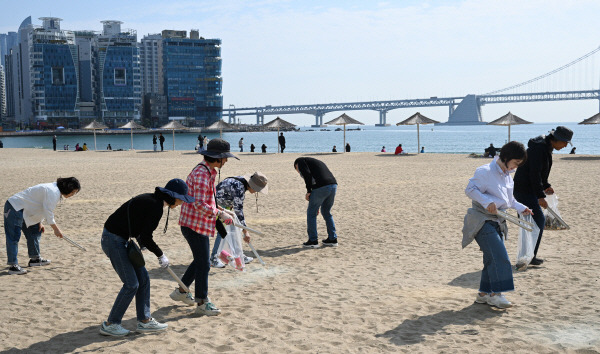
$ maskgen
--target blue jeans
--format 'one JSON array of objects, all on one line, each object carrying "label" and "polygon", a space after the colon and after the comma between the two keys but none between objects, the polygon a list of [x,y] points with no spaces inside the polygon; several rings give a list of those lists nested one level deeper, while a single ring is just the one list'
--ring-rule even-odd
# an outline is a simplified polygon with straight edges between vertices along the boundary
[{"label": "blue jeans", "polygon": [[222,238],[221,236],[217,234],[215,237],[215,239],[213,247],[210,255],[210,259],[214,258],[215,257],[219,247],[222,240]]},{"label": "blue jeans", "polygon": [[122,288],[118,294],[108,318],[108,322],[118,324],[120,324],[126,311],[134,297],[136,298],[136,312],[138,321],[142,321],[151,318],[150,307],[150,279],[147,271],[145,267],[135,268],[130,262],[126,248],[127,240],[104,229],[103,230],[101,244],[102,249],[109,258],[114,269],[117,273],[123,284]]},{"label": "blue jeans", "polygon": [[317,223],[316,219],[319,208],[321,209],[321,213],[326,223],[328,236],[328,239],[332,240],[337,239],[335,224],[331,213],[331,209],[334,203],[336,191],[337,191],[337,184],[331,184],[333,185],[328,185],[312,190],[310,194],[308,207],[307,210],[307,230],[309,238],[309,241],[318,241],[317,228]]},{"label": "blue jeans", "polygon": [[487,220],[484,224],[475,237],[476,242],[478,243],[483,254],[483,261],[484,267],[482,271],[481,276],[479,291],[483,293],[499,293],[514,290],[514,287],[511,263],[504,244],[500,230],[499,225],[495,222]]},{"label": "blue jeans", "polygon": [[7,259],[7,265],[13,265],[18,264],[18,246],[21,236],[21,230],[26,237],[29,257],[36,260],[40,255],[39,243],[41,236],[40,227],[40,223],[27,227],[23,218],[23,210],[17,211],[15,210],[8,200],[6,200],[4,208],[4,226],[6,237]]},{"label": "blue jeans", "polygon": [[540,231],[534,251],[534,258],[537,255],[542,236],[544,230],[545,222],[545,217],[536,195],[527,193],[527,194],[520,193],[514,192],[513,194],[516,200],[521,203],[525,205],[534,212],[533,218]]},{"label": "blue jeans", "polygon": [[197,303],[208,298],[208,276],[210,268],[209,253],[209,237],[205,235],[199,234],[190,228],[182,226],[181,229],[183,235],[190,247],[193,255],[193,261],[188,267],[181,280],[189,289],[192,282],[196,281],[195,288],[195,298]]}]

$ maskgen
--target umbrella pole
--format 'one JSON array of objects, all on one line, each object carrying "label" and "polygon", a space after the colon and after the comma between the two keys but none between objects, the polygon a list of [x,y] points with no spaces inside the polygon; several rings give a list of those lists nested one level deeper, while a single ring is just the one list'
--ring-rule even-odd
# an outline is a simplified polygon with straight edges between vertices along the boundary
[{"label": "umbrella pole", "polygon": [[222,127],[220,130],[220,138],[222,138]]},{"label": "umbrella pole", "polygon": [[133,142],[132,133],[133,127],[131,130],[130,128],[131,143],[131,150],[133,150]]},{"label": "umbrella pole", "polygon": [[508,128],[508,142],[510,142],[510,136],[511,126],[509,123]]},{"label": "umbrella pole", "polygon": [[344,126],[343,139],[343,146],[342,148],[345,154],[346,147],[345,149],[346,143],[345,137],[346,129],[346,124],[342,125]]},{"label": "umbrella pole", "polygon": [[277,145],[278,149],[277,151],[279,154],[280,150],[280,146],[278,136],[279,138],[279,126],[277,132],[277,138],[276,136],[277,140]]},{"label": "umbrella pole", "polygon": [[420,153],[420,136],[419,123],[417,123],[418,140],[417,153]]},{"label": "umbrella pole", "polygon": [[96,136],[95,129],[93,130],[94,134],[94,141],[95,151],[97,151],[96,140]]},{"label": "umbrella pole", "polygon": [[174,140],[175,142],[174,135],[174,131],[175,129],[172,130],[173,140],[173,151],[175,151],[175,143]]}]

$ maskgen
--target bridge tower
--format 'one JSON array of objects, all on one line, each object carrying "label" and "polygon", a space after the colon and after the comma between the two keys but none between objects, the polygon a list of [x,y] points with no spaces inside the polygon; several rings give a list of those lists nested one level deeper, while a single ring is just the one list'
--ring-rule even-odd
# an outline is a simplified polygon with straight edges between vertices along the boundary
[{"label": "bridge tower", "polygon": [[386,121],[387,110],[379,110],[379,124],[375,124],[375,126],[390,126],[390,124],[387,124]]},{"label": "bridge tower", "polygon": [[481,112],[481,106],[478,99],[476,95],[471,94],[464,97],[455,109],[451,104],[449,111],[450,111],[450,115],[448,121],[449,122],[439,124],[452,125],[471,125],[486,124],[486,122],[483,122]]}]

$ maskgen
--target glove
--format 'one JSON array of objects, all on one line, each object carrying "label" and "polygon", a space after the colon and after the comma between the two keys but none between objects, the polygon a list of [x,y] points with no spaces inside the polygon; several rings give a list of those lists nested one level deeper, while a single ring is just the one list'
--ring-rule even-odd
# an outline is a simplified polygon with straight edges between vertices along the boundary
[{"label": "glove", "polygon": [[169,265],[169,261],[165,254],[161,255],[163,256],[158,257],[158,259],[160,267],[165,268],[167,268]]},{"label": "glove", "polygon": [[221,211],[219,218],[223,221],[224,224],[229,225],[233,223],[233,219],[231,215],[229,213]]}]

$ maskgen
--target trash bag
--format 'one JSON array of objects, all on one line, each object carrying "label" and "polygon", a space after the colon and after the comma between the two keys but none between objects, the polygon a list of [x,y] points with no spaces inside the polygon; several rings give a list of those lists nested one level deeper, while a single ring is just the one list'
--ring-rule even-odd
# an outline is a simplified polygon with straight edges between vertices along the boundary
[{"label": "trash bag", "polygon": [[[545,225],[544,230],[563,230],[568,229],[568,226],[564,224],[557,218],[552,215],[547,209],[542,209],[545,217]],[[545,198],[548,204],[548,207],[552,209],[561,219],[562,217],[559,212],[558,207],[558,197],[555,192],[554,194],[548,195]]]},{"label": "trash bag", "polygon": [[[227,264],[240,271],[244,271],[245,266],[243,258],[242,239],[242,233],[240,228],[236,228],[233,224],[224,226],[227,232],[227,237],[221,240],[217,253],[218,256],[223,263]],[[237,216],[234,216],[235,223],[240,224]]]},{"label": "trash bag", "polygon": [[522,228],[520,228],[518,243],[516,266],[516,270],[525,270],[533,258],[534,256],[534,252],[538,237],[539,237],[539,228],[535,223],[531,215],[520,215],[524,220],[532,223],[533,225],[532,231],[528,231]]}]

